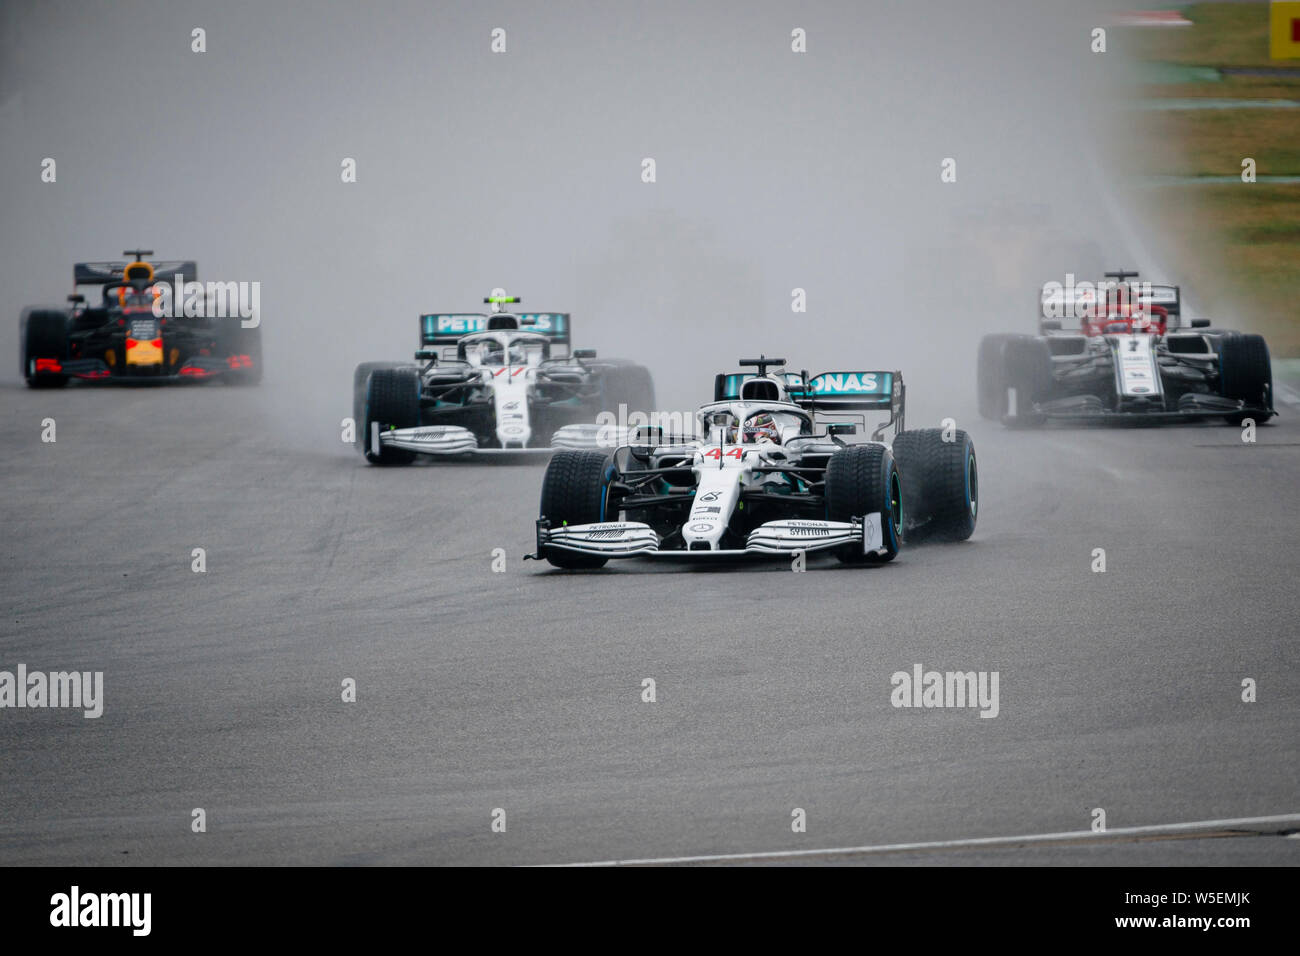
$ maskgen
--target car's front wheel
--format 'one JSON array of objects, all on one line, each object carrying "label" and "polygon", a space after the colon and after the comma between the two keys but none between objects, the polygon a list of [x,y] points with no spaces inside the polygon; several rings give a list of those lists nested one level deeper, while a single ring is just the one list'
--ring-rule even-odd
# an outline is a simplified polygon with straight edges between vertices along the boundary
[{"label": "car's front wheel", "polygon": [[366,407],[369,379],[372,372],[379,369],[392,369],[402,367],[402,363],[389,361],[385,362],[365,362],[357,365],[354,371],[353,382],[353,406],[354,444],[361,453],[365,453],[369,437],[366,427]]},{"label": "car's front wheel", "polygon": [[27,385],[32,388],[62,387],[68,383],[68,376],[51,370],[56,368],[61,369],[61,363],[68,358],[69,347],[68,343],[69,317],[64,311],[34,308],[25,311],[21,318],[20,327],[22,355],[22,370]]},{"label": "car's front wheel", "polygon": [[1000,421],[1007,412],[1007,383],[1003,353],[1006,343],[1012,336],[1005,334],[985,335],[980,341],[977,362],[977,393],[979,413],[985,419]]},{"label": "car's front wheel", "polygon": [[1264,338],[1256,334],[1229,333],[1222,336],[1218,342],[1221,393],[1227,398],[1240,400],[1252,406],[1267,410],[1238,413],[1226,417],[1229,424],[1240,425],[1246,418],[1252,418],[1258,425],[1267,421],[1273,416],[1272,407],[1272,369],[1268,347]]},{"label": "car's front wheel", "polygon": [[841,562],[851,564],[885,562],[893,559],[900,549],[903,526],[903,497],[899,471],[889,448],[880,444],[871,443],[846,447],[832,455],[827,466],[825,478],[825,492],[827,520],[845,522],[879,512],[882,541],[878,550],[865,552],[857,545],[849,545],[836,551],[836,556]]},{"label": "car's front wheel", "polygon": [[[548,465],[543,482],[540,506],[541,517],[548,519],[552,528],[595,523],[608,520],[608,488],[616,473],[613,457],[607,453],[590,451],[564,450],[554,455]],[[595,569],[603,566],[608,559],[600,556],[548,548],[544,555],[553,566],[568,569]]]},{"label": "car's front wheel", "polygon": [[378,453],[371,447],[373,425],[383,428],[410,428],[420,425],[420,400],[421,384],[418,370],[412,368],[380,369],[371,372],[368,379],[364,418],[364,432],[361,438],[366,459],[373,464],[402,465],[412,463],[415,453],[404,449],[380,447]]}]

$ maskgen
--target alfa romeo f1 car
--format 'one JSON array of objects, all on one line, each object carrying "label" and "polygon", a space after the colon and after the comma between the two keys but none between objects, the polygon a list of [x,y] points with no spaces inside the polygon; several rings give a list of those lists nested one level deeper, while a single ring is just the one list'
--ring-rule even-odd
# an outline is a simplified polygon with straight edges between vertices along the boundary
[{"label": "alfa romeo f1 car", "polygon": [[[758,371],[717,375],[714,400],[695,412],[695,435],[670,435],[655,427],[639,428],[615,450],[561,450],[549,463],[543,485],[535,555],[561,568],[598,568],[612,558],[711,559],[827,551],[848,564],[889,562],[905,540],[965,540],[974,532],[978,508],[978,475],[973,441],[960,429],[904,429],[905,388],[901,373],[885,371],[831,372],[814,375],[784,371],[784,359],[741,359],[740,366]],[[889,415],[864,442],[847,443],[872,411]]]},{"label": "alfa romeo f1 car", "polygon": [[[235,384],[254,384],[262,378],[261,327],[245,328],[239,314],[228,317],[188,317],[178,308],[174,317],[156,315],[154,307],[162,283],[197,281],[197,267],[193,261],[145,261],[151,250],[129,250],[122,253],[135,261],[82,262],[74,265],[74,291],[66,308],[31,307],[23,310],[20,321],[22,375],[30,387],[62,387],[70,380],[195,381],[216,378]],[[101,290],[100,300],[92,303],[82,291]]]},{"label": "alfa romeo f1 car", "polygon": [[620,359],[597,360],[596,350],[570,349],[571,322],[569,313],[508,313],[503,307],[520,301],[518,297],[492,296],[483,300],[493,308],[490,313],[432,313],[420,317],[421,348],[414,353],[418,365],[376,362],[359,364],[354,373],[354,418],[358,449],[373,464],[409,464],[416,456],[551,453],[558,447],[596,447],[598,428],[595,421],[603,410],[618,415],[620,404],[645,413],[654,407],[653,379],[645,367]]},{"label": "alfa romeo f1 car", "polygon": [[1235,425],[1249,418],[1260,424],[1275,415],[1269,350],[1262,336],[1210,328],[1210,319],[1197,318],[1182,324],[1180,287],[1133,283],[1137,272],[1106,272],[1107,282],[1066,287],[1054,282],[1043,287],[1040,297],[1039,335],[988,335],[980,343],[977,374],[980,415],[1012,424],[1037,424],[1050,420],[1102,422],[1156,423],[1221,417]]}]

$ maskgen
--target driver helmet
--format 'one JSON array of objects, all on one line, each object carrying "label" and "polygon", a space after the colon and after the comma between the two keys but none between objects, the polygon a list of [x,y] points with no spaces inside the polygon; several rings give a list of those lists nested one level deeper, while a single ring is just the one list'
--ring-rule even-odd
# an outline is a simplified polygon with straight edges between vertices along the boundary
[{"label": "driver helmet", "polygon": [[776,423],[771,414],[763,412],[753,416],[746,421],[744,429],[744,441],[749,442],[769,441],[778,444],[780,443],[780,434]]},{"label": "driver helmet", "polygon": [[129,307],[152,307],[154,300],[162,294],[156,286],[150,286],[140,289],[129,286],[120,286],[117,290],[116,296],[118,301],[118,305],[124,308]]}]

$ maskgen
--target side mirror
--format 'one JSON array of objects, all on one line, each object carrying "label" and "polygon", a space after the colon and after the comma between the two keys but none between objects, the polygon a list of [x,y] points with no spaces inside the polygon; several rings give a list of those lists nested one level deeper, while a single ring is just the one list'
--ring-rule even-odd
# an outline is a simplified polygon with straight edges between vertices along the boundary
[{"label": "side mirror", "polygon": [[423,348],[418,350],[413,354],[416,361],[428,361],[436,363],[440,352],[436,349],[429,349]]},{"label": "side mirror", "polygon": [[1192,328],[1208,328],[1211,324],[1211,320],[1207,318],[1193,318],[1190,324]]},{"label": "side mirror", "polygon": [[829,436],[852,435],[857,435],[857,423],[831,423],[827,425],[827,433]]},{"label": "side mirror", "polygon": [[85,302],[85,298],[84,295],[74,293],[67,296],[67,301],[74,304],[80,304]]},{"label": "side mirror", "polygon": [[531,326],[536,325],[536,319],[532,316],[526,316],[519,318],[520,326]]},{"label": "side mirror", "polygon": [[1062,326],[1062,322],[1058,319],[1044,319],[1040,321],[1040,328],[1044,331],[1052,331],[1061,330]]},{"label": "side mirror", "polygon": [[577,349],[572,352],[573,357],[580,360],[583,359],[593,359],[597,357],[597,351],[594,349]]}]

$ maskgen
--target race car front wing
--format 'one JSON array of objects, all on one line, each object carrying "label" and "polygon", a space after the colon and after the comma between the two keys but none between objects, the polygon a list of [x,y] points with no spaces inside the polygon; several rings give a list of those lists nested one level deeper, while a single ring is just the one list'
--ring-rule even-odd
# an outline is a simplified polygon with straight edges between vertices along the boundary
[{"label": "race car front wing", "polygon": [[1156,396],[1149,400],[1127,398],[1123,400],[1118,408],[1109,408],[1095,395],[1078,396],[1035,403],[1032,408],[1036,414],[1050,420],[1071,421],[1087,423],[1104,422],[1158,423],[1191,421],[1234,414],[1276,414],[1273,409],[1247,403],[1243,401],[1210,394],[1188,393],[1181,397],[1174,408],[1169,408]]},{"label": "race car front wing", "polygon": [[524,556],[528,559],[543,559],[551,549],[611,558],[638,557],[689,560],[725,557],[780,556],[858,545],[864,553],[876,552],[882,549],[881,515],[877,512],[845,522],[798,519],[778,520],[764,523],[747,534],[745,548],[708,550],[660,549],[662,539],[649,525],[638,522],[616,521],[554,527],[546,517],[539,518],[536,526],[537,552]]},{"label": "race car front wing", "polygon": [[459,455],[480,451],[476,437],[471,430],[457,426],[424,426],[382,429],[378,422],[371,422],[370,449],[376,456],[385,448],[395,448],[430,455]]},{"label": "race car front wing", "polygon": [[118,365],[115,369],[99,358],[65,359],[36,358],[32,360],[32,371],[36,373],[56,374],[87,381],[102,381],[112,379],[118,381],[137,381],[143,383],[163,383],[195,381],[219,376],[237,368],[252,367],[251,360],[248,365],[236,365],[231,359],[203,356],[193,356],[172,371],[166,371],[160,366],[131,367]]},{"label": "race car front wing", "polygon": [[578,424],[563,426],[554,432],[548,445],[536,446],[481,447],[473,431],[459,426],[420,426],[405,428],[385,428],[377,422],[371,422],[370,449],[377,456],[385,446],[433,456],[445,456],[494,454],[498,455],[549,454],[562,449],[593,450],[605,449],[611,451],[628,442],[635,432],[625,427]]}]

